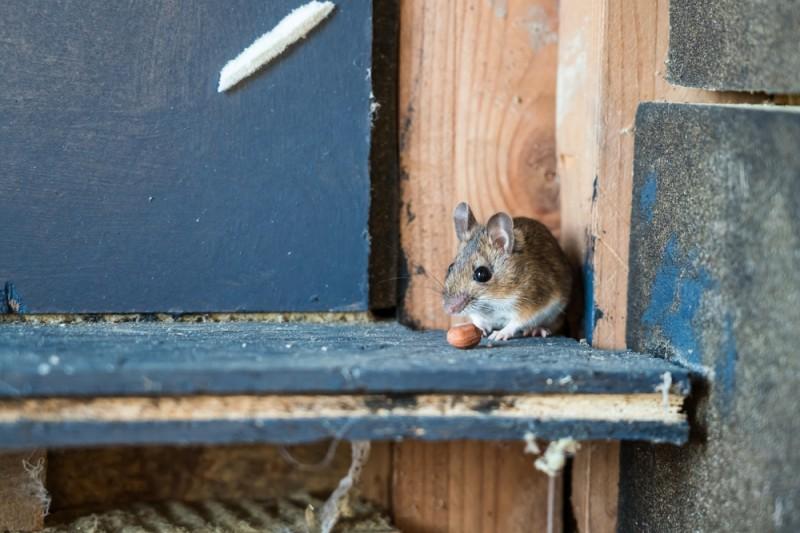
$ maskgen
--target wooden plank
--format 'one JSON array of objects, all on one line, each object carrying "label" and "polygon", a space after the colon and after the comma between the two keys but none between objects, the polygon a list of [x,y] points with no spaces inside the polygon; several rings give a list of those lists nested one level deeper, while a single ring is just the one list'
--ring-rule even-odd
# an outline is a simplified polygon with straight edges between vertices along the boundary
[{"label": "wooden plank", "polygon": [[[558,232],[558,185],[555,179],[554,123],[557,17],[555,0],[461,0],[441,3],[430,0],[405,0],[401,2],[401,25],[399,91],[401,182],[403,206],[400,223],[402,244],[408,281],[402,305],[402,319],[423,328],[446,328],[451,320],[444,314],[436,280],[441,280],[456,249],[450,212],[458,201],[467,200],[484,220],[499,209],[538,218]],[[545,485],[532,481],[537,474],[528,466],[510,471],[504,484],[493,483],[488,469],[493,463],[465,446],[440,447],[438,451],[401,453],[405,446],[425,451],[425,444],[399,444],[395,472],[404,472],[406,482],[394,485],[395,514],[406,531],[468,531],[485,526],[484,531],[529,531],[525,518],[504,520],[509,516],[526,517],[543,509],[537,502],[546,501]],[[447,469],[432,471],[426,456],[436,457],[439,465],[458,464],[476,492],[462,497],[448,493]],[[468,516],[496,514],[499,506],[508,512],[492,529],[491,519],[471,521]],[[431,503],[423,509],[407,507],[421,492]],[[529,500],[521,501],[514,486],[527,486]],[[500,465],[515,465],[515,459],[502,457]],[[430,505],[447,508],[443,512]]]},{"label": "wooden plank", "polygon": [[[627,307],[628,250],[633,160],[633,128],[636,109],[641,100],[728,102],[762,101],[764,96],[704,91],[673,86],[665,80],[669,33],[669,0],[604,0],[589,3],[579,0],[561,0],[559,12],[559,46],[557,120],[557,145],[558,173],[561,186],[562,244],[574,262],[583,266],[585,336],[598,348],[624,348]],[[576,514],[581,532],[616,532],[616,515],[609,512],[607,521],[592,513],[586,515],[583,511],[590,508],[616,509],[616,484],[602,481],[617,476],[616,444],[596,443],[591,478],[573,478],[573,500],[589,496],[594,502],[576,502]],[[581,456],[586,450],[578,452],[577,462],[589,462],[590,458]],[[605,452],[598,451],[600,446],[610,446]]]},{"label": "wooden plank", "polygon": [[450,320],[444,313],[435,280],[441,280],[455,251],[455,237],[450,214],[460,200],[469,201],[484,220],[498,210],[539,218],[555,231],[558,227],[558,187],[555,178],[554,141],[554,108],[557,17],[555,0],[505,0],[501,1],[463,0],[445,3],[422,0],[401,1],[401,22],[399,87],[401,183],[402,192],[401,241],[409,278],[403,304],[404,321],[423,328],[446,328]]},{"label": "wooden plank", "polygon": [[626,351],[603,352],[566,338],[518,339],[490,348],[486,345],[464,352],[448,346],[441,331],[415,332],[395,323],[349,324],[301,324],[226,323],[194,324],[151,322],[114,324],[98,323],[67,325],[0,324],[0,397],[120,395],[159,395],[275,393],[402,393],[418,392],[493,393],[652,393],[661,382],[664,371],[672,373],[675,390],[684,394],[690,389],[689,371],[661,359]]},{"label": "wooden plank", "polygon": [[573,514],[580,531],[609,531],[610,526],[617,523],[617,515],[620,451],[620,442],[588,442],[582,444],[572,463],[572,493],[570,497]]},{"label": "wooden plank", "polygon": [[[503,533],[510,532],[546,531],[548,477],[534,468],[532,456],[523,453],[523,442],[498,442],[453,441],[438,443],[407,442],[399,446],[395,458],[395,483],[394,514],[395,523],[402,531],[415,532]],[[555,517],[558,531],[561,517],[561,480],[557,477]]]},{"label": "wooden plank", "polygon": [[199,444],[268,442],[285,444],[311,442],[329,438],[353,440],[384,440],[410,438],[426,440],[475,439],[521,439],[530,431],[544,439],[573,438],[578,440],[615,439],[681,443],[688,438],[688,425],[682,409],[684,396],[670,394],[665,401],[661,393],[643,394],[562,394],[497,396],[451,395],[425,395],[396,397],[331,395],[327,396],[224,396],[80,398],[50,398],[0,401],[0,448],[16,448],[126,444]]},{"label": "wooden plank", "polygon": [[300,43],[230,93],[217,94],[219,68],[299,5],[296,0],[201,2],[182,5],[166,0],[116,6],[100,0],[82,2],[7,0],[0,5],[0,69],[7,73],[0,81],[0,147],[1,247],[0,286],[12,281],[27,312],[165,312],[366,310],[368,302],[371,104],[372,0],[340,2],[331,16]]},{"label": "wooden plank", "polygon": [[0,513],[0,530],[29,531],[34,531],[39,529],[43,526],[44,518],[49,506],[49,497],[44,488],[46,477],[46,453],[42,451],[27,451],[25,452],[0,454]]}]

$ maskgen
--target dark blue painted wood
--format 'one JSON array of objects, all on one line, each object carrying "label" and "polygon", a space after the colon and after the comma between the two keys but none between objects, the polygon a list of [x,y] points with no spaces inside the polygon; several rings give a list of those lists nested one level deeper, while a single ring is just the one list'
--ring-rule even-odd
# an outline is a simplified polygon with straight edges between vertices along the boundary
[{"label": "dark blue painted wood", "polygon": [[528,431],[532,432],[539,438],[548,440],[571,437],[580,440],[596,440],[603,439],[649,441],[679,444],[685,442],[688,432],[687,423],[665,425],[658,422],[618,422],[574,420],[544,420],[494,417],[478,418],[456,417],[399,417],[367,416],[356,418],[265,419],[189,422],[100,423],[94,422],[70,423],[22,423],[0,424],[0,449],[125,444],[211,444],[264,442],[288,444],[311,442],[334,437],[350,440],[391,440],[409,438],[428,440],[474,439],[479,440],[521,440]]},{"label": "dark blue painted wood", "polygon": [[28,312],[145,312],[319,310],[364,310],[367,304],[370,113],[371,0],[339,2],[333,14],[305,40],[230,94],[216,94],[219,68],[303,1],[299,0],[249,0],[203,1],[149,0],[136,2],[7,0],[0,3],[0,197],[0,287],[11,281]]},{"label": "dark blue painted wood", "polygon": [[671,373],[675,389],[687,394],[690,387],[688,371],[674,363],[638,353],[599,351],[566,338],[518,339],[489,348],[485,342],[475,350],[461,351],[448,346],[442,332],[414,332],[396,324],[350,325],[278,324],[242,323],[194,324],[139,323],[63,325],[0,324],[0,397],[108,395],[176,395],[206,393],[341,393],[452,392],[491,393],[514,392],[652,393],[666,371]]}]

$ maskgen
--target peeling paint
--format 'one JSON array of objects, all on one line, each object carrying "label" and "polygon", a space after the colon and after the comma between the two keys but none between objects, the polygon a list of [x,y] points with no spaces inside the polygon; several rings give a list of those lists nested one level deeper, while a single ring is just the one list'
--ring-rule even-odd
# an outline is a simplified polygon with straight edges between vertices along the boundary
[{"label": "peeling paint", "polygon": [[582,268],[582,277],[584,293],[583,325],[584,335],[588,344],[592,344],[596,317],[595,312],[594,285],[594,264],[593,260],[594,254],[595,240],[594,236],[587,236],[586,254],[584,260]]},{"label": "peeling paint", "polygon": [[654,214],[654,208],[657,196],[657,175],[655,171],[651,171],[646,175],[644,183],[641,188],[638,207],[640,215],[646,220],[648,224],[652,222]]},{"label": "peeling paint", "polygon": [[6,282],[4,290],[4,297],[2,303],[0,306],[0,312],[5,313],[10,313],[18,315],[25,314],[26,308],[15,286],[12,282]]},{"label": "peeling paint", "polygon": [[694,320],[699,311],[703,295],[716,285],[708,272],[704,267],[695,268],[687,258],[681,257],[676,236],[672,234],[665,248],[662,262],[656,273],[651,292],[649,304],[642,318],[642,324],[653,333],[658,329],[669,344],[668,351],[694,364],[702,364],[702,356],[697,333],[694,327]]}]

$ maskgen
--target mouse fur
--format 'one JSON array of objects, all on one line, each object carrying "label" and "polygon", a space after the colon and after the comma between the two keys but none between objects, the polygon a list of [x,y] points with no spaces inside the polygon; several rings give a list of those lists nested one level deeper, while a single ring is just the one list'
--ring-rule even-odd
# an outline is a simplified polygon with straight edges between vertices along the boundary
[{"label": "mouse fur", "polygon": [[[453,218],[458,241],[458,252],[446,275],[443,293],[443,301],[446,312],[455,315],[467,315],[476,327],[492,340],[507,340],[515,336],[528,335],[546,336],[561,329],[572,288],[572,268],[552,233],[540,222],[524,217],[511,218],[507,213],[496,213],[484,225],[477,222],[468,204],[462,202],[454,210]],[[486,270],[476,271],[481,267],[489,270],[490,278],[483,282],[478,280],[486,276]]]}]

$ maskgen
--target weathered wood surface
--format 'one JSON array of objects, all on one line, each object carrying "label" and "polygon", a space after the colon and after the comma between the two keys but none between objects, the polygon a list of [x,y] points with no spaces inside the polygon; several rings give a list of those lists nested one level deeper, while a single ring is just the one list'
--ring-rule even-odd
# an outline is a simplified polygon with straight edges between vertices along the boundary
[{"label": "weathered wood surface", "polygon": [[800,93],[800,48],[798,44],[798,30],[800,26],[800,10],[795,0],[771,0],[767,2],[756,0],[672,0],[670,6],[668,80],[679,85],[716,90],[759,91],[770,93]]},{"label": "weathered wood surface", "polygon": [[[547,514],[548,477],[533,467],[534,456],[524,453],[524,442],[490,442],[454,441],[437,443],[407,442],[398,447],[395,459],[395,480],[394,521],[402,531],[476,533],[546,532]],[[555,486],[555,510],[556,525],[560,524],[563,492],[560,477]]]},{"label": "weathered wood surface", "polygon": [[368,229],[371,103],[372,1],[356,0],[338,3],[335,12],[308,37],[236,89],[223,95],[216,92],[219,68],[298,5],[295,0],[199,2],[164,0],[130,3],[7,0],[0,4],[0,107],[4,116],[0,129],[0,228],[0,285],[12,281],[28,312],[134,312],[360,310],[367,309],[369,240]]},{"label": "weathered wood surface", "polygon": [[658,358],[627,351],[598,351],[567,338],[518,339],[488,347],[486,342],[474,350],[460,351],[446,344],[443,332],[415,332],[395,323],[367,325],[283,324],[241,323],[187,324],[153,322],[149,323],[50,325],[0,324],[0,397],[119,395],[156,395],[278,393],[398,393],[402,392],[533,393],[652,393],[661,382],[663,373],[671,372],[675,390],[685,394],[689,389],[689,371]]},{"label": "weathered wood surface", "polygon": [[617,521],[620,472],[619,468],[620,456],[620,442],[583,442],[572,463],[572,490],[570,501],[575,520],[581,532],[593,531],[597,532],[614,531]]}]

